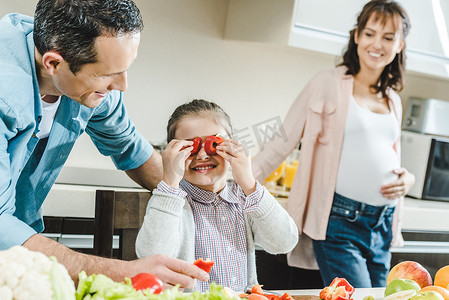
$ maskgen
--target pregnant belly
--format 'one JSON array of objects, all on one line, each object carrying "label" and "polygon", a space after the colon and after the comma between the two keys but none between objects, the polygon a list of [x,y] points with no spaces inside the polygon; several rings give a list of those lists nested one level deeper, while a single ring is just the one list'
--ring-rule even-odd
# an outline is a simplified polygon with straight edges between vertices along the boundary
[{"label": "pregnant belly", "polygon": [[346,157],[342,155],[338,172],[336,192],[349,198],[376,206],[385,205],[394,205],[395,203],[381,195],[380,191],[381,187],[386,184],[391,183],[398,179],[397,175],[392,171],[400,167],[399,159],[393,149],[377,149],[377,151],[373,151],[370,157],[363,153],[356,151]]}]

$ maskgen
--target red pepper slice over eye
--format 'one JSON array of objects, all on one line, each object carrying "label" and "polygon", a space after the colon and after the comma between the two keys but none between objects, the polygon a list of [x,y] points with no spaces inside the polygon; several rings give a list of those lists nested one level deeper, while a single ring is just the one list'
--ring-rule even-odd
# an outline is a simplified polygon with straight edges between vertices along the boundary
[{"label": "red pepper slice over eye", "polygon": [[158,294],[162,292],[163,288],[163,284],[161,280],[159,278],[152,274],[148,273],[140,273],[131,278],[131,282],[133,286],[136,290],[144,290],[149,289],[150,292],[154,294]]},{"label": "red pepper slice over eye", "polygon": [[328,287],[326,287],[321,291],[319,295],[320,299],[327,300],[343,300],[350,299],[355,290],[355,288],[344,278],[342,278],[336,277],[331,283]]},{"label": "red pepper slice over eye", "polygon": [[[202,141],[200,137],[196,137],[192,140],[193,142],[193,146],[192,144],[193,149],[191,151],[190,155],[194,155],[195,154],[199,151],[201,147]],[[184,146],[180,149],[183,150],[189,147],[190,146]]]},{"label": "red pepper slice over eye", "polygon": [[208,136],[204,144],[204,149],[206,153],[210,156],[216,155],[216,151],[217,151],[216,147],[220,144],[225,141],[225,139],[221,137],[217,136]]},{"label": "red pepper slice over eye", "polygon": [[197,258],[199,259],[195,260],[193,264],[198,267],[205,271],[205,272],[209,273],[211,269],[215,262],[209,259],[203,260],[203,258]]},{"label": "red pepper slice over eye", "polygon": [[193,140],[193,148],[190,155],[194,155],[194,154],[198,153],[201,147],[202,141],[200,137],[195,137]]}]

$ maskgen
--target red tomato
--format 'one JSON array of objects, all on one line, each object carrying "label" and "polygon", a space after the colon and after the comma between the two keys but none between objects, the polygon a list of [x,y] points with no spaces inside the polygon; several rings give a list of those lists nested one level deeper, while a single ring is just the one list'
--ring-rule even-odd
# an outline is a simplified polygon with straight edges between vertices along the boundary
[{"label": "red tomato", "polygon": [[203,258],[197,258],[199,259],[195,260],[193,264],[202,269],[206,272],[209,273],[211,269],[215,262],[209,259],[203,260]]},{"label": "red tomato", "polygon": [[345,279],[336,277],[334,279],[329,286],[324,288],[320,293],[320,299],[327,300],[341,300],[350,299],[355,290],[353,286]]},{"label": "red tomato", "polygon": [[206,153],[210,156],[216,155],[216,147],[220,144],[225,141],[225,139],[221,137],[217,136],[208,136],[204,144],[204,149]]},{"label": "red tomato", "polygon": [[133,287],[137,290],[142,290],[149,289],[150,292],[154,294],[158,294],[162,291],[163,287],[163,283],[162,282],[159,278],[152,274],[148,273],[140,273],[131,278],[131,280]]}]

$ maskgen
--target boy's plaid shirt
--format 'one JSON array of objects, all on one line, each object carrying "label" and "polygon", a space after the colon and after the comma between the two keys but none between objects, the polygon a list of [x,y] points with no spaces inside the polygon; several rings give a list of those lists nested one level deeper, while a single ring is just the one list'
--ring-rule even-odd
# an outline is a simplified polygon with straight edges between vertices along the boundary
[{"label": "boy's plaid shirt", "polygon": [[172,188],[162,181],[158,185],[157,190],[162,192],[176,195],[187,200],[192,209],[195,223],[195,258],[209,258],[215,262],[210,274],[210,282],[197,282],[195,289],[202,291],[209,290],[210,283],[213,281],[224,286],[229,287],[236,291],[243,291],[247,284],[247,252],[246,229],[243,215],[256,209],[263,195],[264,190],[257,181],[256,191],[248,196],[244,194],[241,188],[232,180],[228,180],[224,188],[218,193],[207,191],[195,186],[183,179],[180,183],[180,189]]}]

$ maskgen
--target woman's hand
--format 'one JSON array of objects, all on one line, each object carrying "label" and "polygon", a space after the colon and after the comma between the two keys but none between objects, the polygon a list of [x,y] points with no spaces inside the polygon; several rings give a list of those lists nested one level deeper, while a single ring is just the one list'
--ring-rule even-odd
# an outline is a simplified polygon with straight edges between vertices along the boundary
[{"label": "woman's hand", "polygon": [[217,146],[217,154],[227,160],[230,164],[232,168],[232,173],[235,181],[242,189],[246,196],[250,195],[252,193],[256,190],[256,182],[252,173],[251,164],[251,159],[248,152],[243,145],[236,141],[231,140],[227,140]]},{"label": "woman's hand", "polygon": [[385,197],[392,200],[397,198],[404,197],[409,191],[415,182],[415,176],[404,168],[394,169],[393,172],[398,175],[398,180],[391,183],[385,185],[381,187],[381,194]]},{"label": "woman's hand", "polygon": [[192,149],[193,141],[180,140],[172,139],[168,144],[164,151],[162,153],[162,158],[164,173],[163,180],[170,186],[174,188],[179,188],[179,183],[184,176],[185,168],[185,163],[186,159],[190,156]]}]

